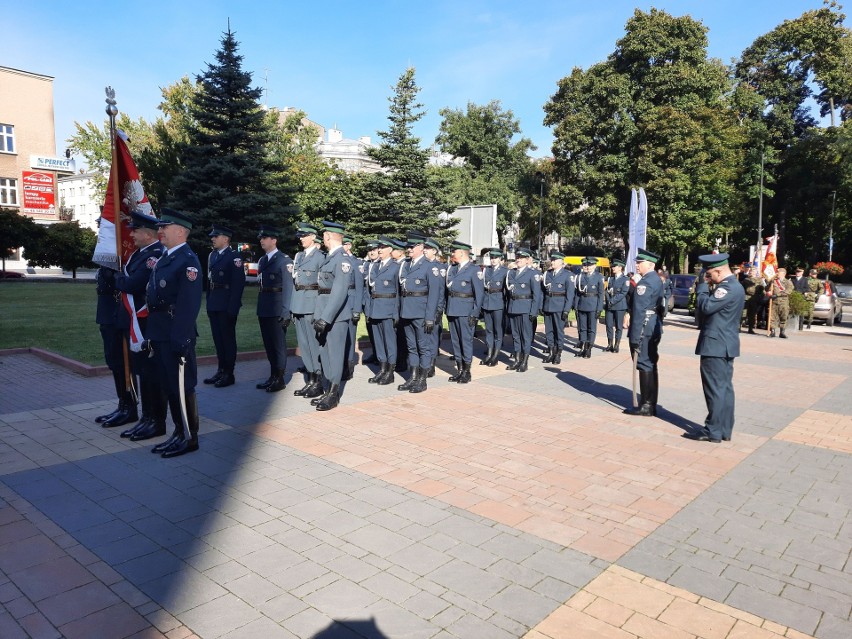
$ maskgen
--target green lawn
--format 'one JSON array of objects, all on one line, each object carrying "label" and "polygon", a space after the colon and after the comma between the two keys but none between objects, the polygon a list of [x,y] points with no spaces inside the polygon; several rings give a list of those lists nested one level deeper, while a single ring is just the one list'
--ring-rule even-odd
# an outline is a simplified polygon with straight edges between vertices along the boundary
[{"label": "green lawn", "polygon": [[[75,360],[94,365],[103,364],[103,351],[99,329],[94,320],[97,295],[94,282],[7,282],[0,284],[0,349],[33,346],[56,352]],[[258,287],[250,286],[245,289],[242,308],[237,325],[237,343],[240,351],[264,350],[255,313]],[[197,350],[198,355],[214,354],[212,339],[203,301],[197,322],[199,335]],[[291,327],[288,331],[288,346],[296,346],[295,330]]]}]

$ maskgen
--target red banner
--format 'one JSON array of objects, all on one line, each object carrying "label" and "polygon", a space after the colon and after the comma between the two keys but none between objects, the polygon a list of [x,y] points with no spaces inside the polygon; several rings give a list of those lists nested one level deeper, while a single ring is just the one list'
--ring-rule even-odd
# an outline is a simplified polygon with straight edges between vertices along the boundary
[{"label": "red banner", "polygon": [[33,171],[23,171],[22,176],[24,213],[55,216],[55,180],[53,174]]},{"label": "red banner", "polygon": [[[115,138],[116,148],[116,171],[119,187],[122,260],[123,265],[136,248],[130,236],[128,226],[131,211],[137,211],[152,216],[152,208],[141,184],[137,168],[126,145],[123,132],[118,131]],[[98,241],[93,262],[116,269],[115,210],[113,180],[111,171],[104,203]],[[110,247],[110,235],[113,241]]]}]

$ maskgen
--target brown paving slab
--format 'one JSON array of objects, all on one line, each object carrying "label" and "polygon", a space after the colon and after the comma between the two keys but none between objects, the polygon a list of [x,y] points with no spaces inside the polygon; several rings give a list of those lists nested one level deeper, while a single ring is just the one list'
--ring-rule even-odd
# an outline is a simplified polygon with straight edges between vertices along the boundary
[{"label": "brown paving slab", "polygon": [[807,639],[809,636],[789,628],[655,580],[617,566],[611,566],[525,635],[523,639],[563,639],[567,637],[608,637],[626,639]]},{"label": "brown paving slab", "polygon": [[823,448],[845,453],[852,453],[852,416],[814,410],[807,410],[781,431],[774,436],[774,438],[796,443]]},{"label": "brown paving slab", "polygon": [[473,383],[461,388],[455,386],[432,389],[420,395],[402,394],[340,407],[331,413],[314,413],[265,422],[262,436],[513,527],[613,562],[727,472],[765,440],[742,434],[733,445],[711,447],[679,438],[680,431],[657,419],[636,419],[614,411],[607,404],[592,405],[520,388],[510,393],[496,385]]}]

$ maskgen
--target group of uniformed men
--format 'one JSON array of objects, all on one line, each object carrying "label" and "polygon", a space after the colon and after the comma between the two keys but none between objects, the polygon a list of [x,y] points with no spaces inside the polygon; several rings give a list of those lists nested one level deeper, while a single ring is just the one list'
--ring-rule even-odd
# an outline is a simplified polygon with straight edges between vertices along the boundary
[{"label": "group of uniformed men", "polygon": [[[421,233],[409,232],[405,242],[384,235],[368,243],[366,260],[356,258],[342,224],[326,220],[321,228],[304,222],[295,233],[302,247],[293,260],[277,248],[280,230],[262,225],[257,236],[264,253],[258,263],[258,323],[270,367],[269,377],[255,387],[273,393],[285,388],[287,328],[294,323],[306,381],[293,395],[310,399],[318,412],[333,409],[339,404],[341,382],[352,377],[356,362],[355,343],[357,325],[363,313],[378,370],[368,381],[380,385],[393,384],[395,370],[410,368],[410,377],[397,387],[401,392],[422,393],[435,373],[443,315],[447,317],[456,369],[448,381],[464,384],[471,381],[474,330],[484,319],[486,352],[479,364],[497,366],[507,325],[512,335],[512,352],[506,370],[526,372],[539,313],[544,315],[545,363],[561,364],[565,325],[573,308],[579,325],[576,357],[590,358],[601,310],[606,310],[607,352],[619,352],[623,328],[629,328],[628,336],[640,382],[640,403],[627,413],[650,416],[656,415],[658,346],[661,334],[663,286],[654,268],[659,256],[640,249],[635,281],[623,273],[623,261],[612,260],[613,273],[606,285],[593,257],[584,258],[578,275],[566,268],[563,254],[552,252],[546,272],[533,268],[530,250],[518,248],[513,269],[506,264],[503,251],[490,249],[488,265],[481,269],[471,257],[471,245],[453,242],[449,264],[439,261],[439,243]],[[195,324],[201,301],[202,280],[198,258],[185,243],[194,222],[184,213],[164,208],[159,219],[136,212],[131,215],[131,236],[137,248],[118,273],[102,267],[98,272],[98,315],[107,363],[112,371],[120,404],[115,412],[96,418],[105,428],[139,422],[120,434],[135,442],[165,435],[167,406],[176,425],[172,436],[152,450],[167,458],[198,450],[198,416],[196,399]],[[241,257],[230,247],[233,231],[216,224],[209,234],[213,249],[208,260],[207,312],[218,359],[217,373],[203,382],[221,388],[235,384],[236,324],[246,278]],[[130,346],[130,378],[126,376],[122,362],[123,344]],[[141,396],[141,419],[136,404],[137,389]]]}]

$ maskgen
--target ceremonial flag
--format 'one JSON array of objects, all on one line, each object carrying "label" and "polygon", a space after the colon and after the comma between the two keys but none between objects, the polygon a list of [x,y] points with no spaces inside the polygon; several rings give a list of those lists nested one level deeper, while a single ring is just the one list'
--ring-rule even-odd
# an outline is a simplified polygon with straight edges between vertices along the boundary
[{"label": "ceremonial flag", "polygon": [[762,262],[761,273],[768,280],[774,278],[778,267],[778,262],[776,257],[778,236],[777,233],[775,235],[767,239],[769,242],[765,256]]},{"label": "ceremonial flag", "polygon": [[631,189],[631,200],[628,224],[628,245],[629,249],[626,261],[626,272],[635,272],[635,259],[637,254],[638,246],[636,242],[636,219],[638,215],[638,195],[636,189]]},{"label": "ceremonial flag", "polygon": [[[121,240],[121,264],[125,263],[128,257],[134,252],[135,248],[127,227],[131,211],[136,211],[151,215],[152,209],[140,181],[138,170],[126,145],[127,135],[116,129],[114,162],[116,166],[111,170],[104,203],[95,251],[92,262],[115,270],[119,269],[119,258],[117,254],[116,233],[116,209],[119,208],[119,236]],[[113,181],[117,177],[119,198],[119,207],[116,207],[114,195],[116,191]]]}]

